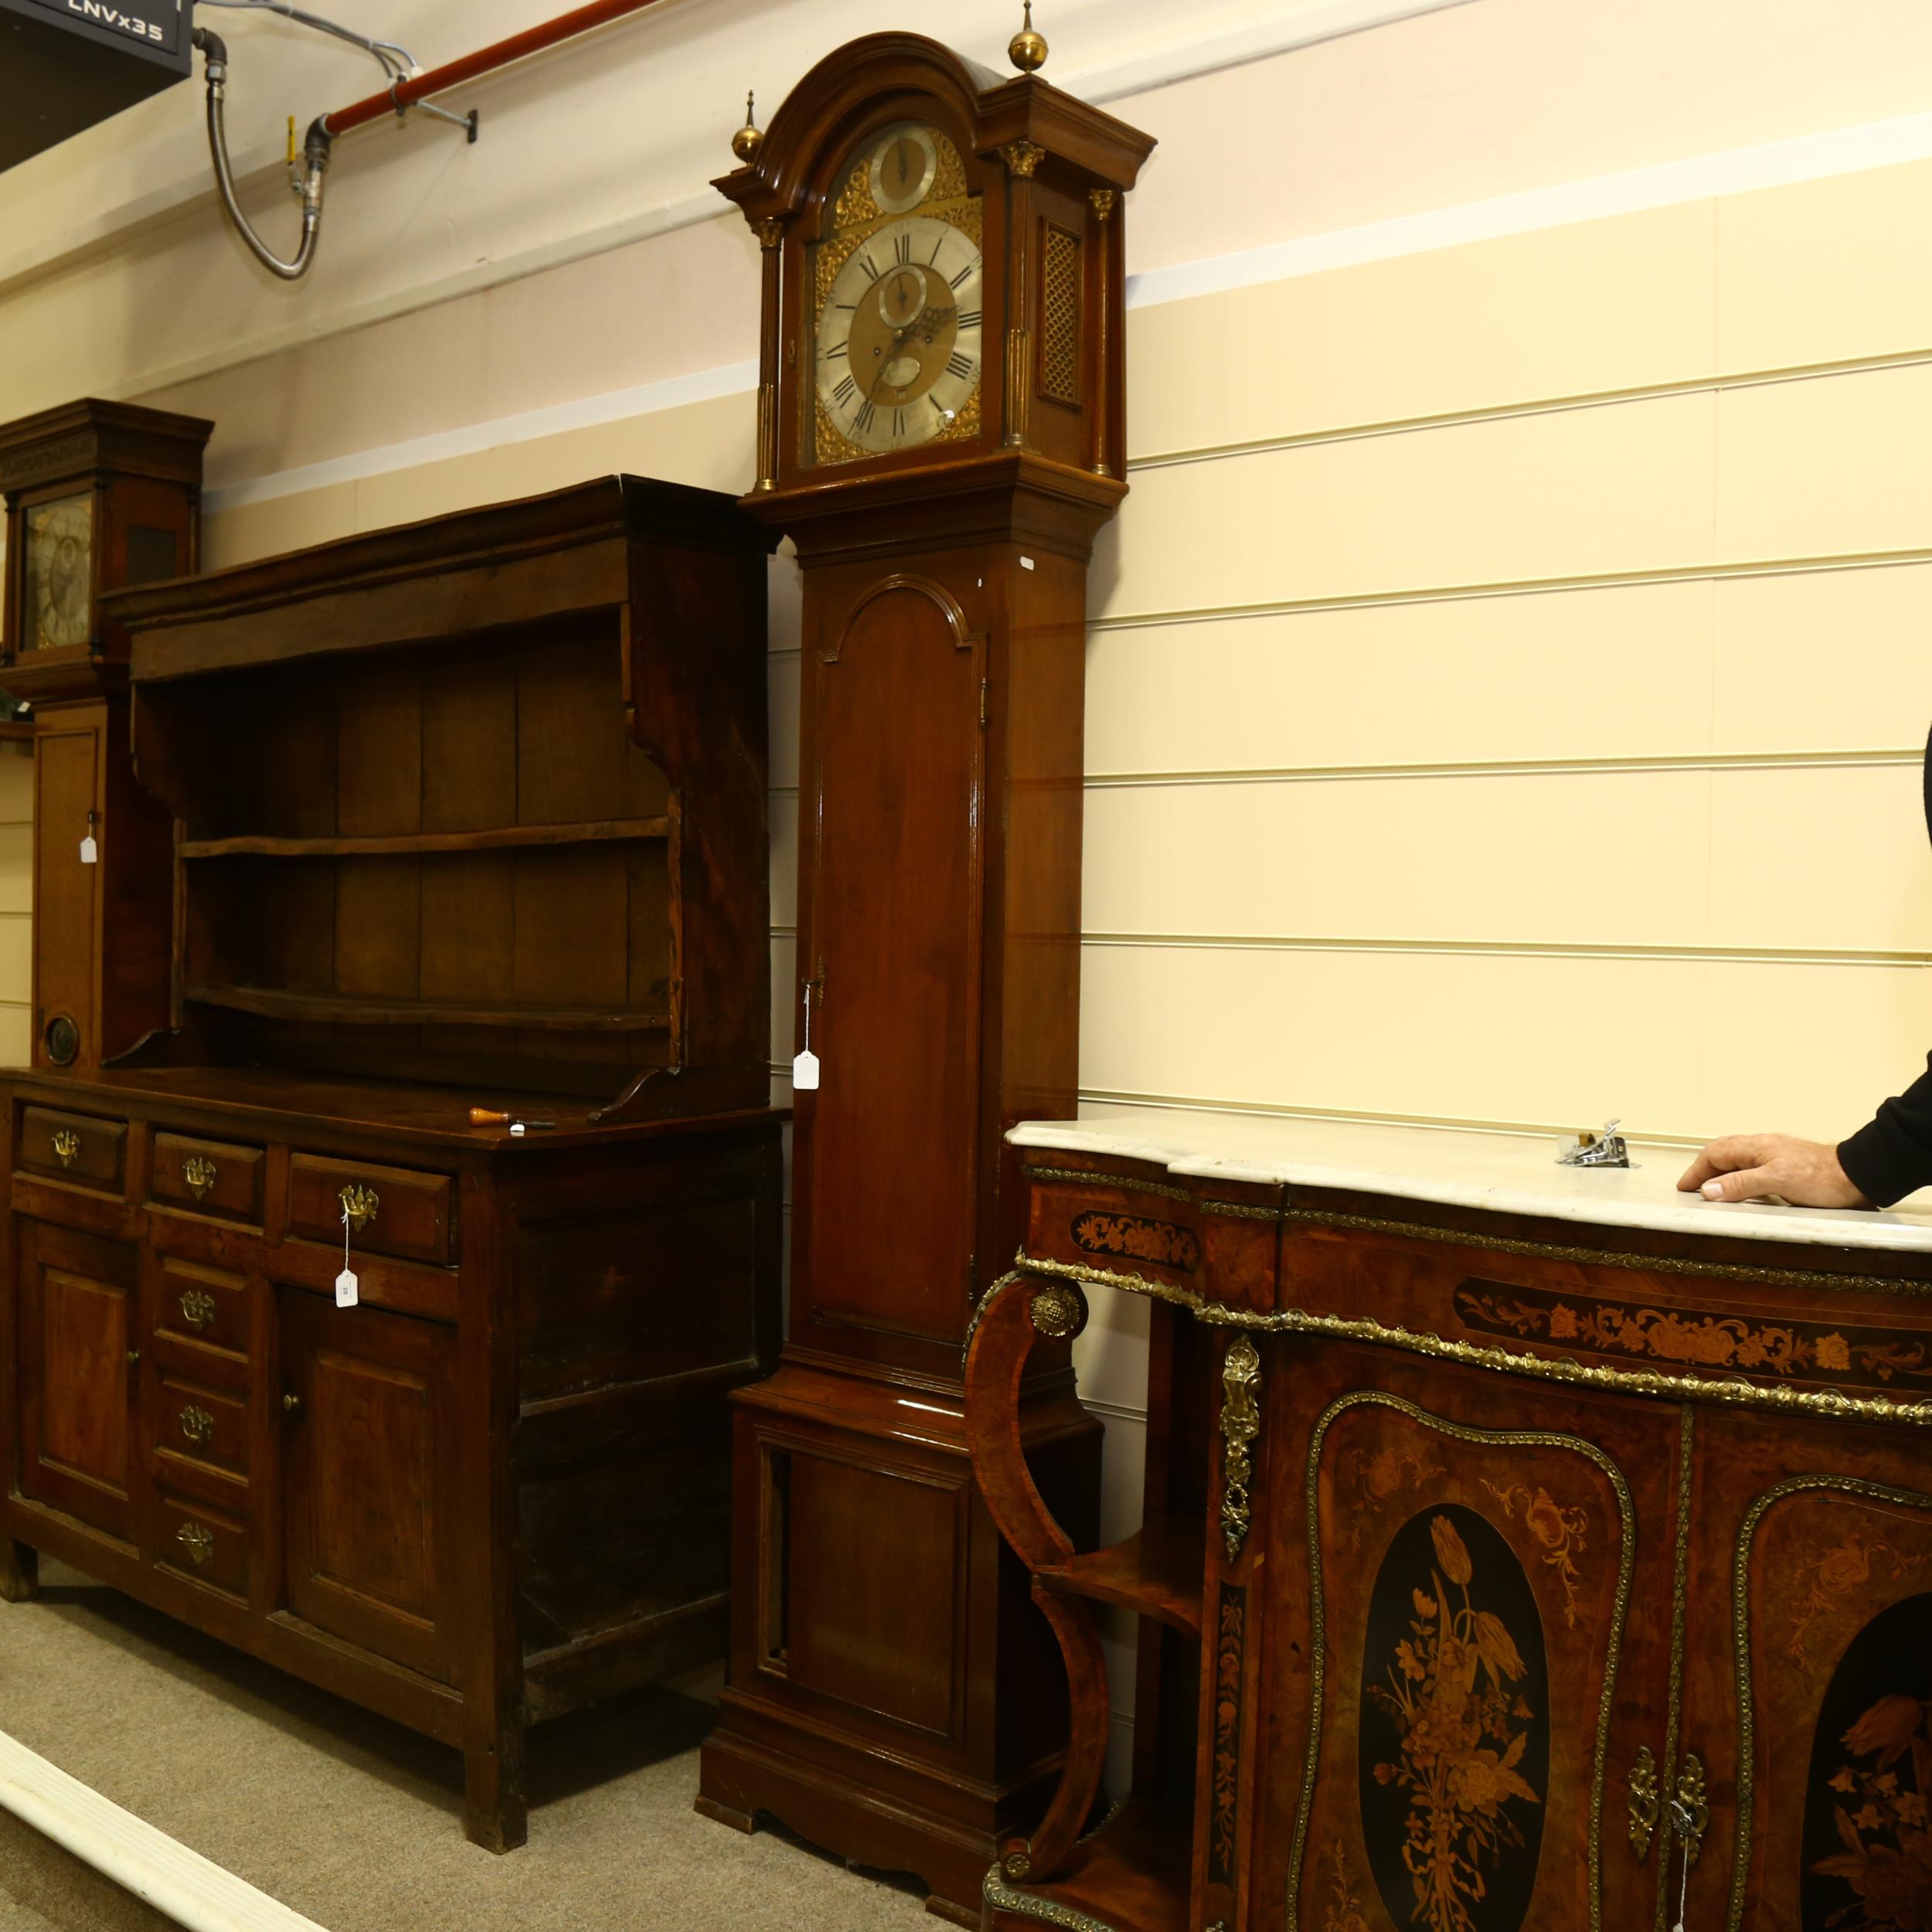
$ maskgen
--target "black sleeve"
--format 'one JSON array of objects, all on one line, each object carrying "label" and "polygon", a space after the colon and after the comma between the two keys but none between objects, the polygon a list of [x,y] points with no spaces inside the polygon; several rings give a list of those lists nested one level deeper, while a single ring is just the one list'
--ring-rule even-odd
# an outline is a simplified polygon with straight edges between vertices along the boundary
[{"label": "black sleeve", "polygon": [[1887,1206],[1916,1189],[1932,1184],[1932,1055],[1928,1055],[1928,1070],[1903,1094],[1883,1102],[1872,1121],[1840,1144],[1836,1151],[1846,1175],[1866,1197],[1880,1206]]}]

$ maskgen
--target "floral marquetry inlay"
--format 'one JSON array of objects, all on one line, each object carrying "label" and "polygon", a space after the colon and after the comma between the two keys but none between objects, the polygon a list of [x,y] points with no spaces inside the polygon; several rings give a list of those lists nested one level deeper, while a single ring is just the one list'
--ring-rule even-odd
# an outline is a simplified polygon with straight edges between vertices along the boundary
[{"label": "floral marquetry inlay", "polygon": [[1502,1505],[1506,1519],[1513,1519],[1519,1508],[1524,1522],[1541,1548],[1541,1562],[1555,1573],[1565,1593],[1566,1624],[1574,1628],[1577,1616],[1577,1590],[1580,1578],[1575,1560],[1585,1552],[1589,1518],[1584,1509],[1560,1505],[1540,1485],[1533,1492],[1524,1484],[1502,1488],[1485,1479],[1482,1487]]},{"label": "floral marquetry inlay", "polygon": [[1803,1920],[1805,1932],[1921,1932],[1932,1923],[1932,1596],[1920,1595],[1895,1604],[1859,1631],[1834,1673],[1824,1698],[1812,1753],[1806,1810]]},{"label": "floral marquetry inlay", "polygon": [[1456,1311],[1468,1326],[1481,1331],[1706,1369],[1733,1369],[1764,1376],[1888,1383],[1900,1379],[1932,1381],[1932,1343],[1923,1333],[1869,1329],[1843,1324],[1776,1322],[1700,1311],[1542,1294],[1472,1280],[1455,1291]]},{"label": "floral marquetry inlay", "polygon": [[1199,1267],[1201,1257],[1198,1238],[1191,1230],[1175,1223],[1139,1216],[1091,1210],[1077,1216],[1070,1226],[1074,1245],[1089,1253],[1120,1255],[1174,1269],[1191,1271]]},{"label": "floral marquetry inlay", "polygon": [[1535,1600],[1522,1571],[1495,1529],[1472,1510],[1450,1505],[1413,1517],[1392,1543],[1376,1583],[1362,1668],[1362,1818],[1376,1885],[1393,1918],[1434,1932],[1495,1932],[1523,1923],[1540,1850],[1549,1755],[1548,1678]]}]

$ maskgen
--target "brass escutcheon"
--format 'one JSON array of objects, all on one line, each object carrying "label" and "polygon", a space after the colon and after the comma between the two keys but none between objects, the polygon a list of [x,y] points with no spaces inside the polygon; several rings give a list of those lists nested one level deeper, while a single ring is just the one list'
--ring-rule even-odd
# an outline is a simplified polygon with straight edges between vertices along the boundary
[{"label": "brass escutcheon", "polygon": [[55,1130],[52,1138],[53,1149],[63,1168],[71,1168],[77,1158],[81,1144],[77,1133],[70,1129]]},{"label": "brass escutcheon", "polygon": [[1683,1846],[1686,1870],[1696,1862],[1710,1818],[1704,1770],[1697,1756],[1687,1755],[1670,1810],[1673,1831]]},{"label": "brass escutcheon", "polygon": [[198,1155],[190,1156],[184,1162],[182,1171],[184,1181],[197,1201],[204,1199],[216,1180],[217,1170],[214,1163],[205,1157]]},{"label": "brass escutcheon", "polygon": [[176,1540],[183,1546],[192,1562],[198,1567],[204,1566],[211,1559],[213,1546],[213,1536],[206,1528],[198,1523],[184,1523],[176,1532]]},{"label": "brass escutcheon", "polygon": [[352,1184],[342,1189],[338,1196],[346,1221],[353,1231],[359,1233],[375,1218],[380,1202],[375,1189],[360,1184]]},{"label": "brass escutcheon", "polygon": [[192,1405],[181,1410],[179,1419],[182,1433],[192,1443],[203,1444],[211,1440],[215,1427],[214,1418],[206,1410]]},{"label": "brass escutcheon", "polygon": [[179,1307],[182,1319],[192,1328],[198,1331],[209,1327],[216,1318],[218,1311],[215,1299],[204,1290],[190,1288],[180,1297]]},{"label": "brass escutcheon", "polygon": [[1646,1859],[1660,1816],[1662,1799],[1655,1759],[1648,1746],[1641,1747],[1628,1775],[1628,1839],[1634,1855],[1640,1862]]}]

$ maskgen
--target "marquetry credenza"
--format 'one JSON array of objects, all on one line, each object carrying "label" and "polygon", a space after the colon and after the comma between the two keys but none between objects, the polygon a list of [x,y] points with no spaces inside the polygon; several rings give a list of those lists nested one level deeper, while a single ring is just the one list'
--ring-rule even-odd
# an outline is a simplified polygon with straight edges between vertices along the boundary
[{"label": "marquetry credenza", "polygon": [[[1141,1114],[1119,1121],[1025,1126],[1029,1230],[1014,1270],[985,1298],[968,1347],[968,1416],[977,1474],[1065,1652],[1075,1707],[1073,1747],[1052,1808],[987,1876],[985,1925],[998,1932],[1043,1922],[1081,1932],[1514,1932],[1524,1927],[1597,1932],[1671,1926],[1767,1932],[1915,1925],[1932,1903],[1932,1216],[1729,1207],[1675,1194],[1679,1150],[1638,1149],[1631,1171],[1560,1168],[1552,1143],[1490,1135]],[[1104,1290],[1152,1302],[1145,1525],[1116,1548],[1079,1552],[1043,1506],[1019,1454],[1012,1400],[1034,1338],[1076,1334]],[[1110,1699],[1094,1613],[1108,1603],[1139,1613],[1133,1790],[1095,1832]]]}]

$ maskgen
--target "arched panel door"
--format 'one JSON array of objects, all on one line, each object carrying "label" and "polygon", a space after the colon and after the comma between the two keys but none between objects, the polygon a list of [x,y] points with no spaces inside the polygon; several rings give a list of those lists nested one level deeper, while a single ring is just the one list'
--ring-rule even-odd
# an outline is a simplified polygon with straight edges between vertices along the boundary
[{"label": "arched panel door", "polygon": [[940,1338],[964,1330],[974,1238],[980,1021],[985,781],[984,644],[945,589],[922,576],[886,577],[859,597],[818,662],[805,821],[811,889],[801,944],[801,976],[812,981],[812,1046],[821,1060],[821,1086],[798,1097],[796,1196],[810,1206],[800,1250],[811,1318],[907,1335]]}]

